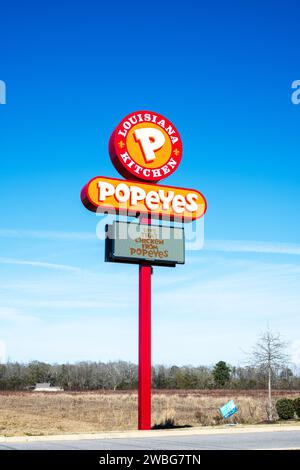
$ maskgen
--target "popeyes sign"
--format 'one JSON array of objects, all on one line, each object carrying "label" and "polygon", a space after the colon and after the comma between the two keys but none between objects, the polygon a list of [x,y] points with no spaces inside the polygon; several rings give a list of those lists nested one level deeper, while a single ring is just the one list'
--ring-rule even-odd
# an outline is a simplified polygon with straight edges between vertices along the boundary
[{"label": "popeyes sign", "polygon": [[[199,218],[205,214],[207,206],[205,198],[198,190],[156,184],[176,171],[182,159],[182,142],[178,131],[170,121],[161,115],[148,111],[137,111],[126,116],[113,131],[109,143],[109,152],[112,162],[117,170],[125,179],[96,176],[85,185],[81,192],[81,199],[86,208],[92,211],[132,217],[139,217],[139,221],[122,221],[115,219],[112,224],[105,224],[105,262],[139,264],[139,312],[138,419],[138,430],[151,430],[151,279],[154,266],[176,267],[185,263],[185,235],[184,222],[190,222]],[[152,223],[152,218],[171,221],[182,222],[179,228],[171,223]]]},{"label": "popeyes sign", "polygon": [[204,196],[197,190],[153,184],[172,174],[179,166],[182,156],[182,141],[176,128],[169,120],[159,114],[148,111],[137,111],[126,116],[112,133],[109,143],[109,152],[112,162],[117,170],[126,180],[122,180],[100,176],[94,178],[82,189],[81,198],[84,205],[90,210],[96,212],[106,212],[131,216],[146,215],[156,218],[188,222],[204,216],[207,206]]},{"label": "popeyes sign", "polygon": [[114,165],[122,176],[129,179],[136,179],[151,182],[156,182],[172,174],[178,168],[182,155],[182,143],[178,132],[171,122],[162,116],[148,111],[140,111],[129,115],[124,118],[113,132],[109,144],[109,152]]}]

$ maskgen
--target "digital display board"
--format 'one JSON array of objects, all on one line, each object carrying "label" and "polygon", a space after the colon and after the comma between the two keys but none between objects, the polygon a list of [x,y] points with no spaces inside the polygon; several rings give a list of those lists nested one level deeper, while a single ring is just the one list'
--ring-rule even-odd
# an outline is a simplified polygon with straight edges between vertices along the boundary
[{"label": "digital display board", "polygon": [[160,225],[115,221],[113,224],[108,226],[106,242],[106,261],[119,262],[129,262],[133,263],[148,262],[152,265],[170,266],[185,263],[185,252],[184,227],[173,227]]}]

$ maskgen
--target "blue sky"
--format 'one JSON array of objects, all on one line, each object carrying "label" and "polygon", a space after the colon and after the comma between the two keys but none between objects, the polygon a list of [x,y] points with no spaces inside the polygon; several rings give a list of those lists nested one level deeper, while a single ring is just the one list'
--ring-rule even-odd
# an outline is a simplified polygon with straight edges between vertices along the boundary
[{"label": "blue sky", "polygon": [[187,2],[151,2],[151,6],[138,2],[54,1],[41,3],[30,0],[26,3],[14,1],[2,5],[0,79],[7,83],[7,104],[0,106],[1,206],[0,235],[0,340],[8,358],[21,360],[38,359],[52,361],[137,359],[137,267],[112,265],[103,261],[103,242],[96,238],[96,226],[101,220],[82,206],[79,197],[80,188],[95,175],[118,176],[108,157],[107,146],[110,133],[123,116],[134,110],[149,109],[165,115],[176,125],[183,139],[184,151],[180,168],[165,181],[169,184],[197,188],[207,197],[208,209],[205,219],[205,245],[203,250],[188,252],[186,265],[174,269],[156,268],[153,278],[153,362],[209,364],[221,359],[242,364],[244,353],[268,324],[289,339],[293,361],[300,364],[300,243],[299,239],[300,187],[299,137],[300,107],[291,103],[291,83],[299,78],[299,6],[296,1],[277,3],[269,1]]}]

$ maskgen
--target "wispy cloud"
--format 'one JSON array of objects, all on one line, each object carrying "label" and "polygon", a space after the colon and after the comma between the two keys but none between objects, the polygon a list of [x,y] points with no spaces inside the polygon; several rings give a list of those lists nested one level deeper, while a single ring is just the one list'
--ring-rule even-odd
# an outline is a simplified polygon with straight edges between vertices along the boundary
[{"label": "wispy cloud", "polygon": [[[261,241],[233,240],[207,240],[206,238],[204,245],[204,250],[211,251],[226,252],[249,253],[281,254],[300,255],[300,245],[292,243],[285,243],[269,241],[265,242]],[[39,230],[6,229],[0,229],[0,238],[33,239],[48,240],[75,241],[94,240],[97,236],[96,232],[87,232]]]},{"label": "wispy cloud", "polygon": [[[235,364],[242,359],[241,348],[248,351],[256,339],[257,335],[268,323],[291,341],[296,341],[299,328],[299,297],[297,288],[299,284],[300,268],[293,263],[283,263],[242,260],[207,255],[200,266],[194,265],[172,270],[156,269],[153,278],[153,362],[176,363],[212,363],[222,358]],[[46,272],[46,276],[40,276],[39,270],[33,270],[30,277],[23,278],[22,274],[9,278],[4,273],[0,285],[0,307],[1,339],[6,340],[9,357],[25,359],[36,358],[49,360],[110,359],[121,357],[136,361],[137,335],[137,270],[127,267],[121,272],[116,273],[112,266],[105,267],[104,262],[97,272],[82,272],[78,277],[52,271]],[[292,360],[299,363],[297,342]],[[25,321],[28,314],[35,318],[29,322]],[[174,280],[173,287],[168,283]]]},{"label": "wispy cloud", "polygon": [[296,244],[289,243],[269,242],[251,241],[231,240],[206,240],[204,247],[205,250],[214,251],[249,253],[281,254],[296,255],[300,255],[300,245]]},{"label": "wispy cloud", "polygon": [[296,364],[300,364],[300,341],[298,340],[296,340],[292,342],[291,347],[291,356],[292,362]]},{"label": "wispy cloud", "polygon": [[96,233],[86,232],[80,232],[52,231],[34,230],[4,229],[0,229],[0,237],[3,238],[33,239],[63,240],[69,241],[84,240],[94,240],[96,236]]},{"label": "wispy cloud", "polygon": [[[138,290],[137,285],[138,272],[137,267],[124,265],[115,266],[102,260],[102,245],[84,240],[95,240],[97,233],[42,231],[15,231],[1,230],[0,237],[8,237],[2,245],[12,237],[12,242],[0,258],[2,268],[0,274],[0,309],[1,339],[6,342],[8,356],[22,359],[39,358],[50,360],[69,360],[103,358],[111,359],[120,357],[136,360],[136,350]],[[249,350],[258,333],[268,324],[280,331],[289,341],[294,342],[293,361],[299,363],[299,346],[297,334],[300,324],[299,313],[300,245],[287,243],[248,241],[207,240],[203,251],[187,256],[186,266],[179,266],[175,269],[155,268],[153,279],[153,362],[178,363],[213,363],[221,358],[233,363],[241,360],[241,348]],[[24,235],[27,243],[18,243]],[[297,255],[287,258],[281,255]],[[72,265],[75,259],[78,267]],[[49,253],[49,245],[54,253]],[[254,256],[261,253],[266,256]]]},{"label": "wispy cloud", "polygon": [[6,362],[6,345],[4,341],[0,340],[0,364],[2,364]]},{"label": "wispy cloud", "polygon": [[70,272],[79,273],[81,272],[81,269],[77,267],[63,264],[50,263],[46,262],[29,260],[16,259],[12,258],[5,258],[1,257],[0,260],[0,264],[13,265],[18,265],[29,266],[48,269],[55,270],[66,271]]},{"label": "wispy cloud", "polygon": [[[261,241],[233,240],[205,240],[204,246],[204,250],[211,251],[226,252],[249,253],[281,254],[300,255],[300,245],[292,243],[285,243],[269,241],[265,242]],[[68,241],[94,240],[97,236],[96,232],[87,232],[39,230],[6,229],[0,229],[0,238],[34,239],[41,239]]]},{"label": "wispy cloud", "polygon": [[4,307],[0,306],[0,319],[2,323],[4,321],[17,322],[19,325],[21,321],[26,322],[31,321],[35,321],[36,317],[29,315],[23,311],[24,310],[19,308],[13,307]]},{"label": "wispy cloud", "polygon": [[[58,312],[63,316],[68,315],[76,310],[76,315],[85,315],[88,310],[92,313],[94,311],[110,312],[108,311],[123,312],[126,308],[134,310],[137,291],[136,284],[137,276],[125,276],[120,273],[104,272],[100,270],[96,273],[83,270],[77,275],[66,272],[46,271],[42,277],[39,271],[34,269],[24,278],[23,274],[17,272],[7,279],[6,273],[0,271],[0,307],[13,307],[19,309],[25,309],[36,315]],[[127,294],[132,291],[132,295]]]}]

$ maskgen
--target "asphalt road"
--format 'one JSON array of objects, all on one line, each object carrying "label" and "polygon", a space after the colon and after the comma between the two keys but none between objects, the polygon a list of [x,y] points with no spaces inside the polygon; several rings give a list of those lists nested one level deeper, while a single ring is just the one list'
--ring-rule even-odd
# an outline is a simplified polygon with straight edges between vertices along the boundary
[{"label": "asphalt road", "polygon": [[135,438],[133,437],[115,438],[68,440],[56,440],[39,442],[35,441],[27,442],[6,442],[0,443],[0,450],[89,450],[191,450],[218,450],[232,449],[236,450],[255,449],[300,449],[300,430],[298,431],[284,431],[252,433],[234,433],[211,435],[194,435],[142,437]]}]

